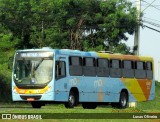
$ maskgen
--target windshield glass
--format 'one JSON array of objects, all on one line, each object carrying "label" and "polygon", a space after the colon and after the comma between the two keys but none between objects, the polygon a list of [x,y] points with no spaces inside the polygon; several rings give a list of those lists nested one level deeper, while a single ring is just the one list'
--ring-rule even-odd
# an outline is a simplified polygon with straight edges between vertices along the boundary
[{"label": "windshield glass", "polygon": [[15,61],[14,74],[14,80],[16,84],[20,85],[29,84],[27,85],[36,84],[34,85],[39,84],[45,84],[51,81],[52,80],[53,72],[52,74],[53,70],[53,59],[49,58],[38,58],[28,59],[22,58],[24,59],[18,60]]}]

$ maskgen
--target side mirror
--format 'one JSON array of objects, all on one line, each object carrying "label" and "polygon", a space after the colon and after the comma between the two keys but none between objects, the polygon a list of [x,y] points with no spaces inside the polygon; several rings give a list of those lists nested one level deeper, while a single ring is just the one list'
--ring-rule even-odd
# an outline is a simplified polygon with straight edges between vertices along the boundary
[{"label": "side mirror", "polygon": [[8,69],[11,69],[12,67],[13,61],[13,57],[9,57],[8,60]]}]

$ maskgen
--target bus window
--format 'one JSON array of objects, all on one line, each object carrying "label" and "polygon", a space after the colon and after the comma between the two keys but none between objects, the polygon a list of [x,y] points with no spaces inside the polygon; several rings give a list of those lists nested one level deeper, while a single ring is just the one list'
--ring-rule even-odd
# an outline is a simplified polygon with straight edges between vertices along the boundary
[{"label": "bus window", "polygon": [[82,64],[82,58],[77,56],[78,57],[75,56],[73,57],[69,57],[69,65],[77,66],[81,66]]},{"label": "bus window", "polygon": [[82,58],[77,56],[73,56],[69,57],[69,72],[71,76],[81,76],[82,74]]},{"label": "bus window", "polygon": [[86,76],[96,76],[96,63],[95,58],[85,57],[87,58],[83,58],[83,74]]},{"label": "bus window", "polygon": [[108,77],[109,75],[109,64],[107,59],[105,59],[99,58],[101,59],[97,59],[97,76],[102,77]]},{"label": "bus window", "polygon": [[56,61],[56,79],[58,79],[66,77],[66,65],[64,61]]},{"label": "bus window", "polygon": [[114,60],[110,60],[110,76],[112,77],[116,77],[117,78],[121,77],[121,60],[117,60],[113,59]]},{"label": "bus window", "polygon": [[152,67],[152,63],[150,62],[146,62],[146,66],[147,78],[149,79],[153,79],[153,74]]},{"label": "bus window", "polygon": [[125,60],[123,62],[122,60],[122,65],[123,67],[122,72],[122,76],[125,78],[133,78],[134,76],[134,62],[133,61]]},{"label": "bus window", "polygon": [[135,64],[135,78],[145,79],[146,77],[145,63],[145,62],[140,61],[136,61]]}]

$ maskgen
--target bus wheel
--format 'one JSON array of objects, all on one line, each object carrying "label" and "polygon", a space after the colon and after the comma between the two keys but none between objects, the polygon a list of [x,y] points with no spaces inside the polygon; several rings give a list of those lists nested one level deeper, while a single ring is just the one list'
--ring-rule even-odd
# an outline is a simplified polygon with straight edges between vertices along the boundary
[{"label": "bus wheel", "polygon": [[85,109],[96,109],[97,105],[98,104],[92,103],[82,103],[82,107]]},{"label": "bus wheel", "polygon": [[76,98],[74,92],[72,90],[69,95],[68,101],[69,102],[65,103],[65,107],[68,108],[74,108],[76,102]]},{"label": "bus wheel", "polygon": [[121,92],[120,96],[119,105],[118,107],[122,109],[126,108],[128,103],[128,96],[126,92]]},{"label": "bus wheel", "polygon": [[35,108],[41,108],[41,106],[42,106],[40,102],[31,102],[32,107]]}]

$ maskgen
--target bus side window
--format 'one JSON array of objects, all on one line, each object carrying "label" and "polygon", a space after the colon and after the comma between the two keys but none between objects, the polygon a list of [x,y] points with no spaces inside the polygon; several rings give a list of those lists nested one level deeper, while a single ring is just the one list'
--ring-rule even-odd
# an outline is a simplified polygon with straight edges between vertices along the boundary
[{"label": "bus side window", "polygon": [[147,78],[149,79],[153,79],[153,75],[152,62],[146,62],[146,66]]},{"label": "bus side window", "polygon": [[66,77],[66,65],[64,61],[56,61],[56,79],[58,79]]},{"label": "bus side window", "polygon": [[98,59],[97,60],[97,76],[102,77],[109,77],[109,61],[106,59],[100,58]]},{"label": "bus side window", "polygon": [[122,76],[121,73],[122,75],[121,71],[122,73],[121,68],[121,60],[112,59],[111,61],[110,59],[110,75],[111,77],[120,78]]},{"label": "bus side window", "polygon": [[82,74],[82,58],[77,56],[73,56],[69,57],[69,74],[72,76],[81,76]]},{"label": "bus side window", "polygon": [[90,57],[87,57],[83,58],[83,74],[86,76],[96,76],[96,62],[95,58]]},{"label": "bus side window", "polygon": [[140,61],[136,61],[135,64],[135,78],[144,79],[146,78],[146,72],[145,67],[146,69],[145,62]]},{"label": "bus side window", "polygon": [[122,62],[122,68],[123,66],[122,71],[122,76],[125,78],[134,78],[134,62],[133,61],[125,60],[123,61]]}]

